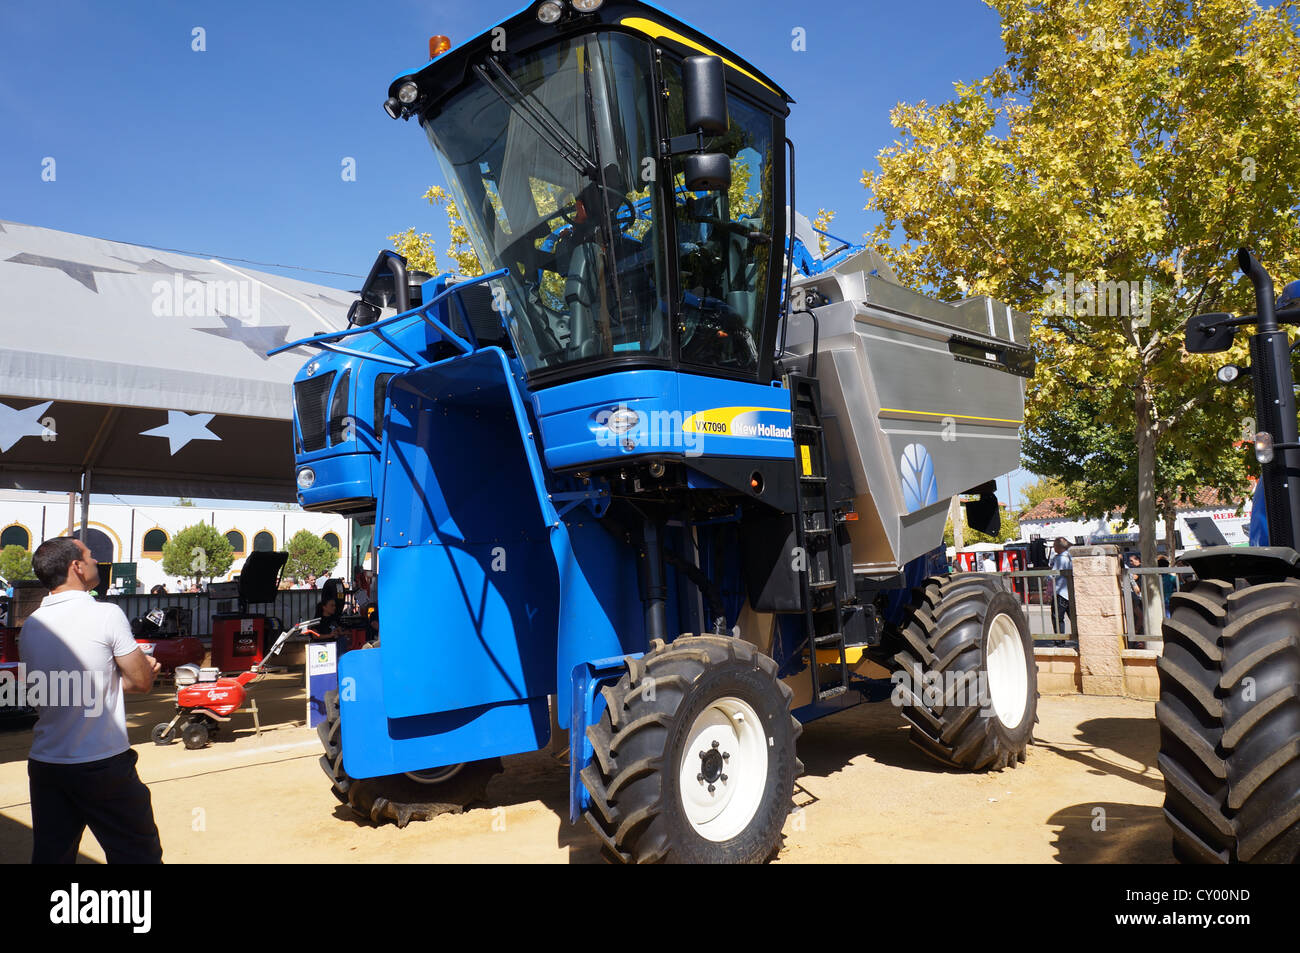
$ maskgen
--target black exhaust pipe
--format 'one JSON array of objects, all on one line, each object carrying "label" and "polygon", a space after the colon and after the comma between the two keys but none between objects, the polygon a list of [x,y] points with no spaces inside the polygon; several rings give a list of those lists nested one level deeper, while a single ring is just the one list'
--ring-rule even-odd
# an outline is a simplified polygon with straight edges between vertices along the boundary
[{"label": "black exhaust pipe", "polygon": [[1300,536],[1300,450],[1296,449],[1298,439],[1296,407],[1291,369],[1291,356],[1287,333],[1276,324],[1272,278],[1248,249],[1240,248],[1238,262],[1242,272],[1252,283],[1256,299],[1257,331],[1251,337],[1252,376],[1255,400],[1257,429],[1272,435],[1275,448],[1272,461],[1261,464],[1261,481],[1263,485],[1270,545],[1295,548]]}]

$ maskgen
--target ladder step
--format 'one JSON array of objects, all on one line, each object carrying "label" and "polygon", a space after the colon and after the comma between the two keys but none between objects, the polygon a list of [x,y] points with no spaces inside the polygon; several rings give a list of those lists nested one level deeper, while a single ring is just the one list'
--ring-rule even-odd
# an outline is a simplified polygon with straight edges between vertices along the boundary
[{"label": "ladder step", "polygon": [[817,591],[824,591],[833,588],[837,586],[837,582],[832,580],[832,581],[809,583],[810,590]]},{"label": "ladder step", "polygon": [[825,647],[837,647],[843,644],[843,634],[838,632],[816,637],[814,640],[816,647],[820,648]]},{"label": "ladder step", "polygon": [[841,685],[830,687],[819,692],[817,697],[819,701],[828,700],[845,693],[847,690],[847,686]]},{"label": "ladder step", "polygon": [[820,484],[824,484],[827,482],[827,478],[823,476],[801,476],[800,481],[805,483]]}]

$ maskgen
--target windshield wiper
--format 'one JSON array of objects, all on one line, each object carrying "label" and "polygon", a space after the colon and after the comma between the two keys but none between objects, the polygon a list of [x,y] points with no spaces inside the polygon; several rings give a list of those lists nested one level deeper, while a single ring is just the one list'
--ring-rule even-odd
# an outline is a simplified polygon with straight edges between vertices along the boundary
[{"label": "windshield wiper", "polygon": [[597,165],[582,146],[531,96],[523,91],[494,58],[488,58],[487,63],[501,83],[496,82],[481,65],[476,64],[472,67],[477,76],[528,125],[536,135],[581,175],[589,179],[595,179],[599,172]]}]

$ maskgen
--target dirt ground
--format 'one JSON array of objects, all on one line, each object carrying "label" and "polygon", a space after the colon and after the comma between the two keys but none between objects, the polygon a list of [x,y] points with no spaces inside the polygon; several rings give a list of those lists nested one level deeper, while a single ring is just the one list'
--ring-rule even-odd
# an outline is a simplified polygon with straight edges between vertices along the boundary
[{"label": "dirt ground", "polygon": [[[1158,738],[1152,703],[1116,698],[1044,695],[1039,704],[1040,723],[1026,765],[987,776],[948,772],[909,744],[901,715],[887,703],[863,706],[807,726],[798,745],[807,773],[796,782],[796,810],[787,822],[779,863],[889,862],[1172,863],[1162,809],[1162,781],[1155,764]],[[142,778],[150,787],[167,863],[284,862],[447,862],[600,863],[596,841],[584,825],[567,821],[567,769],[544,752],[505,758],[505,773],[492,779],[485,806],[400,829],[359,821],[334,798],[318,762],[321,752],[314,731],[306,728],[302,674],[270,675],[255,686],[264,731],[255,737],[250,713],[240,713],[207,750],[189,751],[179,744],[158,748],[147,739],[151,726],[170,717],[174,698],[161,688],[149,696],[128,696],[128,723]],[[0,731],[0,863],[25,863],[31,855],[31,822],[25,762],[31,731]],[[103,862],[103,852],[88,831],[81,846],[82,862]]]}]

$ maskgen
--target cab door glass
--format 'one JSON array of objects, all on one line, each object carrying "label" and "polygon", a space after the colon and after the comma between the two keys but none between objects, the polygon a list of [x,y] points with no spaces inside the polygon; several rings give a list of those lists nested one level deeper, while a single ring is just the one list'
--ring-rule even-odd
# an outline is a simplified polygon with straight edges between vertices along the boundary
[{"label": "cab door glass", "polygon": [[[682,155],[672,162],[676,250],[679,274],[677,336],[681,361],[757,375],[769,272],[772,266],[774,117],[728,90],[729,130],[723,135],[706,139],[706,152],[722,152],[730,157],[731,183],[727,190],[697,192],[686,190]],[[664,77],[667,88],[668,134],[674,136],[685,134],[680,64],[664,61]]]}]

